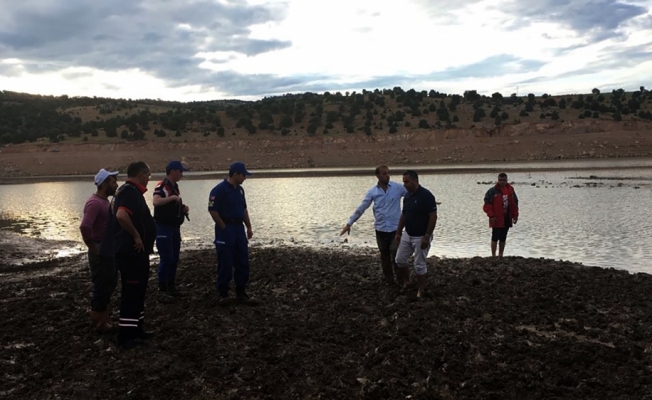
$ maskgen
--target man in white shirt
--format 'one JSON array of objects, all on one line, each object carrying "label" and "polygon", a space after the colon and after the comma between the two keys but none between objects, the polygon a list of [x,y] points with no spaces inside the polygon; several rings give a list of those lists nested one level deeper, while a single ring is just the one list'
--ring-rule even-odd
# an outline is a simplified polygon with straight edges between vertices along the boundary
[{"label": "man in white shirt", "polygon": [[395,262],[396,250],[394,239],[401,214],[401,200],[407,192],[402,184],[390,181],[389,167],[382,165],[376,168],[375,173],[378,180],[377,185],[369,189],[360,205],[355,211],[341,231],[341,236],[345,233],[350,234],[351,227],[363,214],[368,207],[373,203],[374,223],[378,248],[380,252],[382,268],[386,284],[391,285],[395,284],[396,266]]}]

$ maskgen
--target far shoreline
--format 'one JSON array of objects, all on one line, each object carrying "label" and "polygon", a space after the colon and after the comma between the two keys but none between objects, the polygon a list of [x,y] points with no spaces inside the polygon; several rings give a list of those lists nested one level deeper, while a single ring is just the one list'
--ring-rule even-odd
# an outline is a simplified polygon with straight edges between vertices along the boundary
[{"label": "far shoreline", "polygon": [[[412,165],[389,165],[395,174],[407,169],[413,169],[422,174],[460,174],[505,172],[509,173],[530,172],[544,172],[586,170],[635,169],[652,168],[652,157],[638,157],[596,158],[588,158],[545,160],[480,161],[476,162],[429,164],[416,163]],[[250,179],[263,178],[291,178],[314,177],[351,176],[366,176],[372,174],[376,165],[364,167],[355,166],[296,168],[257,169],[253,167],[248,168],[253,174]],[[39,175],[0,177],[0,185],[37,183],[48,182],[71,182],[92,179],[94,175],[90,174],[74,174],[46,175]],[[184,180],[222,179],[229,171],[192,171],[192,165],[189,165],[191,171],[185,174]],[[153,179],[164,178],[164,172],[152,172]],[[125,174],[126,170],[120,173]]]}]

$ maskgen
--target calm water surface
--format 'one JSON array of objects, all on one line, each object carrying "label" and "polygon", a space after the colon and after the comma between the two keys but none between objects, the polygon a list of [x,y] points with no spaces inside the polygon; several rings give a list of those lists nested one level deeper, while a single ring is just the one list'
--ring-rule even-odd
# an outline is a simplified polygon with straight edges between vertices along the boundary
[{"label": "calm water surface", "polygon": [[[575,261],[590,265],[621,268],[636,272],[652,272],[652,244],[650,239],[652,214],[652,169],[645,165],[640,168],[539,172],[509,173],[520,200],[520,216],[518,224],[510,231],[506,254],[530,257],[542,257]],[[342,247],[375,246],[371,207],[352,229],[352,235],[345,240],[338,232],[375,181],[374,176],[347,176],[343,177],[280,178],[249,179],[244,184],[254,231],[253,245],[283,244],[312,247],[325,246]],[[13,262],[6,245],[13,244],[22,250],[43,254],[42,244],[57,241],[54,247],[60,255],[83,251],[84,247],[78,230],[83,205],[95,188],[90,180],[86,182],[36,183],[0,186],[0,244],[5,243],[5,262]],[[439,218],[431,256],[448,257],[486,256],[489,252],[490,230],[482,207],[484,194],[495,178],[495,174],[459,173],[455,174],[421,174],[421,184],[432,191],[440,203]],[[190,221],[183,224],[184,248],[207,248],[212,246],[213,223],[206,209],[209,191],[218,180],[184,180],[180,184],[184,202],[191,208]],[[151,207],[151,191],[157,182],[151,182],[146,196]],[[399,182],[401,177],[395,174],[392,179]]]}]

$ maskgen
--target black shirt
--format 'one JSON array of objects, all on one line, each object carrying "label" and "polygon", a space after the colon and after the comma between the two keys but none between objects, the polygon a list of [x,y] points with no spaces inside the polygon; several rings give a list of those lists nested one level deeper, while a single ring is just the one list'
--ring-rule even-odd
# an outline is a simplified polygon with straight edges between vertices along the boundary
[{"label": "black shirt", "polygon": [[[157,224],[169,226],[178,227],[184,223],[184,215],[182,212],[182,203],[173,201],[163,205],[154,207],[154,218]],[[154,190],[154,194],[164,198],[174,195],[180,196],[178,184],[170,182],[167,178],[158,183]]]},{"label": "black shirt", "polygon": [[133,237],[120,226],[116,216],[118,210],[123,209],[128,213],[133,224],[140,236],[144,245],[146,254],[152,254],[154,244],[156,237],[156,225],[143,195],[147,189],[135,183],[128,181],[118,189],[113,199],[110,210],[104,237],[100,250],[100,254],[113,257],[117,253],[129,255],[135,255],[134,242]]},{"label": "black shirt", "polygon": [[403,203],[403,211],[405,231],[411,236],[424,236],[427,232],[429,221],[429,213],[437,211],[437,205],[434,195],[428,190],[421,186],[413,193],[407,193],[404,198]]}]

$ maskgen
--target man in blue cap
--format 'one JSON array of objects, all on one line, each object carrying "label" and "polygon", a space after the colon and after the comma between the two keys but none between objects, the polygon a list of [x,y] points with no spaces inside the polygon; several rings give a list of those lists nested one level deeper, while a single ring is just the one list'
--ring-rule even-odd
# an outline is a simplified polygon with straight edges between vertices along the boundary
[{"label": "man in blue cap", "polygon": [[244,192],[242,185],[246,178],[251,175],[242,162],[234,162],[229,169],[229,176],[211,190],[209,197],[208,210],[215,224],[215,242],[218,260],[216,285],[221,304],[228,304],[229,300],[228,292],[231,279],[235,280],[236,301],[241,304],[257,305],[254,300],[249,298],[245,290],[249,280],[249,264],[248,241],[253,235]]},{"label": "man in blue cap", "polygon": [[156,244],[160,258],[160,262],[157,271],[160,291],[175,297],[183,295],[176,284],[176,274],[179,258],[181,241],[180,226],[184,223],[184,218],[188,218],[189,210],[188,206],[184,205],[181,198],[178,183],[183,177],[183,172],[189,170],[176,160],[168,163],[166,167],[166,178],[156,185],[153,196],[154,214],[157,230]]}]

